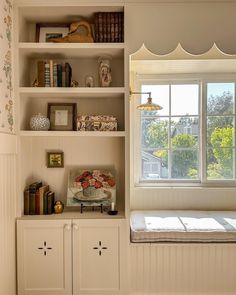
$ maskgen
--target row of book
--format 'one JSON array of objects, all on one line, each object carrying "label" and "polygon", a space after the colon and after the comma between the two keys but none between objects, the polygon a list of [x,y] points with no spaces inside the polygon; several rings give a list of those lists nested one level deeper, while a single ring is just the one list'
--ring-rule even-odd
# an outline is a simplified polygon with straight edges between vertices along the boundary
[{"label": "row of book", "polygon": [[50,191],[49,189],[49,185],[43,185],[42,182],[34,182],[27,187],[24,192],[24,215],[37,215],[52,214],[54,211],[55,196],[54,192]]},{"label": "row of book", "polygon": [[38,87],[71,87],[72,73],[72,69],[69,63],[66,62],[65,64],[57,63],[52,60],[48,60],[50,61],[38,61],[37,65],[38,81]]},{"label": "row of book", "polygon": [[124,42],[124,13],[122,12],[96,12],[94,18],[94,36],[95,42]]}]

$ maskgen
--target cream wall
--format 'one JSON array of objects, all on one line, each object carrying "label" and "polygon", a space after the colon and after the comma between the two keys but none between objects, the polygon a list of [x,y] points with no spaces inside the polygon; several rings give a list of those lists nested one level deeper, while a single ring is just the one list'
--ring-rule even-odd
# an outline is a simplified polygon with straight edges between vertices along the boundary
[{"label": "cream wall", "polygon": [[[131,3],[127,4],[125,17],[126,37],[128,53],[131,54],[138,50],[144,42],[146,47],[154,53],[163,54],[171,52],[180,42],[184,49],[191,53],[198,54],[203,53],[211,48],[215,42],[220,49],[227,53],[236,54],[236,40],[235,36],[236,20],[235,16],[236,6],[236,1],[198,1],[181,1],[181,3],[174,1],[167,3],[162,3],[162,1],[156,1],[156,3]],[[130,153],[131,157],[131,184],[130,188],[131,202],[130,200],[131,209],[181,209],[236,210],[236,189],[232,188],[228,189],[224,188],[174,188],[143,188],[135,187],[133,179],[134,174],[133,167],[133,163],[137,160],[133,150],[133,145],[132,134],[135,127],[132,120],[133,116],[133,109],[131,109],[131,128],[131,149]]]}]

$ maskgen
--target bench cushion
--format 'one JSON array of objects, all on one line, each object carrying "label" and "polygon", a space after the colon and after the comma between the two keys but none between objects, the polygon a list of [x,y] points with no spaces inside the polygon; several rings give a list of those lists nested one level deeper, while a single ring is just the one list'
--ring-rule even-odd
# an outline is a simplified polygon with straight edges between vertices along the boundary
[{"label": "bench cushion", "polygon": [[131,241],[134,242],[236,242],[236,212],[232,211],[185,211],[175,210],[168,211],[160,210],[151,211],[132,211],[130,219],[131,227]]}]

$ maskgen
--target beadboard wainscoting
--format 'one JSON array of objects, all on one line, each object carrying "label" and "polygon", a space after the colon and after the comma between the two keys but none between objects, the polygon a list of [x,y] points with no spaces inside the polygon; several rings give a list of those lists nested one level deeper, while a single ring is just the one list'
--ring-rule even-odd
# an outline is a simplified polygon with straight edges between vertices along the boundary
[{"label": "beadboard wainscoting", "polygon": [[15,284],[16,276],[15,261],[16,257],[15,252],[15,229],[16,207],[16,140],[16,136],[4,134],[0,134],[0,204],[0,237],[1,235],[0,244],[0,285],[1,287],[0,294],[5,295],[16,295],[16,290]]},{"label": "beadboard wainscoting", "polygon": [[236,286],[236,244],[173,244],[166,243],[152,244],[131,244],[130,248],[131,262],[130,277],[131,275],[131,290],[130,294],[159,294],[163,295],[168,294],[176,294],[206,295],[215,294],[235,294]]}]

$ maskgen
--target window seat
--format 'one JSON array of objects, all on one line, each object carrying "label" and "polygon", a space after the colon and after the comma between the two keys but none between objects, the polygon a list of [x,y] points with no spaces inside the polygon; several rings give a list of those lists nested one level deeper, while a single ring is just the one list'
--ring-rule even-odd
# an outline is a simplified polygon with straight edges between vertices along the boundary
[{"label": "window seat", "polygon": [[236,211],[211,211],[171,210],[158,210],[152,211],[147,210],[143,211],[132,211],[130,219],[131,231],[131,242],[138,243],[165,242],[175,242],[198,243],[219,243],[236,242]]}]

